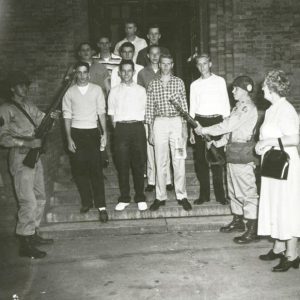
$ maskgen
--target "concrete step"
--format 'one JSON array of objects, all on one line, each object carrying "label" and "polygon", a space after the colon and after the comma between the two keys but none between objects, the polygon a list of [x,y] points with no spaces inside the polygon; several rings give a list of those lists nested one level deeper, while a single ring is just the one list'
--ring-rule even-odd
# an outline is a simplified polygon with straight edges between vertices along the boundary
[{"label": "concrete step", "polygon": [[[137,204],[131,203],[124,211],[114,211],[115,204],[108,204],[107,209],[110,220],[118,220],[141,219],[172,218],[175,217],[187,217],[210,216],[227,215],[231,214],[230,209],[228,205],[222,205],[215,202],[211,202],[200,205],[194,205],[192,210],[188,212],[183,209],[176,201],[168,201],[164,207],[160,207],[158,211],[153,212],[148,209],[148,210],[141,212],[137,209]],[[97,221],[99,218],[99,214],[97,209],[91,209],[88,213],[82,214],[80,212],[80,205],[71,205],[67,206],[56,206],[49,208],[49,209],[46,215],[46,220],[48,223],[69,222],[74,222]],[[149,206],[152,203],[148,203]]]},{"label": "concrete step", "polygon": [[101,238],[104,235],[123,235],[144,234],[148,234],[172,232],[184,232],[199,231],[203,232],[212,231],[218,231],[220,227],[230,222],[232,218],[231,216],[205,216],[201,217],[191,217],[152,219],[128,220],[124,220],[110,221],[104,224],[98,221],[87,222],[65,223],[48,224],[41,227],[40,232],[43,237],[52,238],[73,238],[93,236]]},{"label": "concrete step", "polygon": [[[80,205],[80,197],[78,192],[76,188],[75,189],[56,192],[50,200],[50,206],[65,206],[77,204]],[[105,188],[106,202],[108,203],[117,203],[120,192],[119,188]],[[193,200],[199,198],[199,187],[187,186],[188,199]],[[148,202],[152,202],[155,198],[155,192],[145,192],[146,200]],[[176,199],[174,191],[168,191],[168,199],[172,200]],[[211,200],[215,200],[214,192],[211,192]],[[131,198],[134,199],[134,192],[131,188]]]}]

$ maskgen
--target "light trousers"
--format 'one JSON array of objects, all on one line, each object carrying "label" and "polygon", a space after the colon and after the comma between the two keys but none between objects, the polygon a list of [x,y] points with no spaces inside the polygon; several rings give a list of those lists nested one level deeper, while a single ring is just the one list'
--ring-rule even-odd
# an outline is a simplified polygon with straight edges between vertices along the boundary
[{"label": "light trousers", "polygon": [[256,180],[254,170],[255,166],[254,163],[242,164],[237,164],[227,163],[227,172],[228,194],[230,201],[231,209],[233,214],[239,215],[243,215],[247,219],[257,219],[258,207],[258,196],[257,191]]},{"label": "light trousers", "polygon": [[[148,140],[148,125],[145,125],[146,136],[147,140],[147,180],[149,185],[155,185],[156,183],[156,172],[155,159],[155,155],[154,146],[149,143]],[[168,152],[167,171],[166,185],[167,184],[172,184],[171,172],[170,157]]]},{"label": "light trousers", "polygon": [[14,185],[19,206],[18,213],[18,217],[16,229],[16,234],[24,236],[33,235],[40,224],[42,219],[46,202],[43,168],[41,160],[38,161],[33,169],[23,165],[23,159],[25,158],[25,154],[21,153],[19,154],[20,149],[11,149],[10,158],[10,170],[13,177]]},{"label": "light trousers", "polygon": [[[187,198],[186,188],[185,165],[185,159],[181,159],[176,157],[175,152],[175,145],[177,140],[182,140],[182,121],[181,117],[174,117],[170,118],[166,117],[156,117],[154,123],[153,127],[154,143],[155,157],[156,169],[156,199],[161,200],[167,200],[167,191],[166,191],[168,163],[169,152],[171,152],[173,170],[174,172],[174,180],[175,192],[177,200],[182,200],[183,198]],[[184,147],[186,147],[186,140],[184,143]]]}]

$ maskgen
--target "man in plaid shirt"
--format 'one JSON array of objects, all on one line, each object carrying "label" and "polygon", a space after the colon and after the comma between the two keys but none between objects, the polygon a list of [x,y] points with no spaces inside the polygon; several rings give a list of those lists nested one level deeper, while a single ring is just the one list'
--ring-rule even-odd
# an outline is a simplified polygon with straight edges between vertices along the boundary
[{"label": "man in plaid shirt", "polygon": [[171,55],[161,55],[159,64],[161,72],[161,76],[150,83],[147,90],[146,122],[149,126],[149,143],[154,145],[155,153],[155,159],[157,170],[156,199],[150,207],[152,211],[158,210],[160,206],[165,205],[165,200],[167,200],[166,181],[168,152],[171,150],[173,168],[174,170],[174,181],[176,197],[179,204],[186,210],[193,209],[187,199],[185,172],[185,166],[187,131],[187,125],[173,105],[169,100],[174,100],[186,111],[188,111],[186,97],[184,82],[179,78],[172,75],[173,59]]}]

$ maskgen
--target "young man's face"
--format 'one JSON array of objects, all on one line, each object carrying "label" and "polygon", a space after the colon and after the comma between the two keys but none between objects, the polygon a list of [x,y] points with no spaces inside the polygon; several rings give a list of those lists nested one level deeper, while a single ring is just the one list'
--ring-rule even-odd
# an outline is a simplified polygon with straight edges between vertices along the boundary
[{"label": "young man's face", "polygon": [[210,73],[210,70],[212,65],[208,58],[204,57],[202,57],[197,60],[196,66],[200,73],[204,75]]},{"label": "young man's face", "polygon": [[122,58],[122,59],[127,60],[132,60],[134,53],[134,51],[132,47],[123,47],[120,53],[120,54]]},{"label": "young man's face", "polygon": [[236,101],[240,101],[244,99],[248,96],[248,92],[241,88],[240,87],[234,86],[232,91],[234,98]]},{"label": "young man's face", "polygon": [[157,64],[159,63],[159,59],[161,52],[160,48],[158,47],[154,47],[153,49],[152,47],[148,55],[149,59],[152,64]]},{"label": "young man's face", "polygon": [[20,97],[18,98],[23,98],[27,97],[29,89],[29,86],[27,84],[23,83],[20,83],[11,88],[11,90],[14,95]]},{"label": "young man's face", "polygon": [[131,37],[129,36],[134,36],[136,34],[137,28],[135,25],[136,24],[131,23],[127,23],[126,25],[125,23],[125,30],[126,36]]},{"label": "young man's face", "polygon": [[76,70],[77,80],[77,84],[80,85],[86,85],[88,83],[89,79],[89,72],[87,68],[88,67],[83,66],[79,66]]},{"label": "young man's face", "polygon": [[78,54],[80,59],[83,61],[86,61],[91,59],[92,57],[92,51],[91,47],[87,44],[83,44],[79,50]]},{"label": "young man's face", "polygon": [[147,36],[149,40],[151,45],[155,45],[159,43],[159,39],[161,38],[161,35],[159,31],[159,28],[150,28]]},{"label": "young man's face", "polygon": [[125,83],[128,83],[132,82],[133,74],[134,76],[134,71],[131,64],[126,64],[122,65],[120,70],[119,71],[119,76],[121,77],[121,81]]},{"label": "young man's face", "polygon": [[161,72],[163,75],[167,75],[171,74],[172,70],[174,63],[173,65],[173,60],[169,58],[162,58],[160,61],[159,65]]},{"label": "young man's face", "polygon": [[109,40],[110,39],[103,37],[105,38],[101,38],[98,42],[97,45],[99,48],[101,53],[102,52],[106,52],[110,51],[111,44]]}]

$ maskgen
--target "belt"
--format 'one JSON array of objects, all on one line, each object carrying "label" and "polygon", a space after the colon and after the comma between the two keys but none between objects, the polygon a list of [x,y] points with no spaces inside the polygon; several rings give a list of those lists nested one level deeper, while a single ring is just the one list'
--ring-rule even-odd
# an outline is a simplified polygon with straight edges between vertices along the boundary
[{"label": "belt", "polygon": [[195,114],[196,117],[207,118],[214,118],[222,116],[222,115],[217,114],[211,115],[205,115]]},{"label": "belt", "polygon": [[126,121],[117,121],[117,123],[126,124],[139,123],[143,123],[144,121],[133,120],[130,120]]}]

